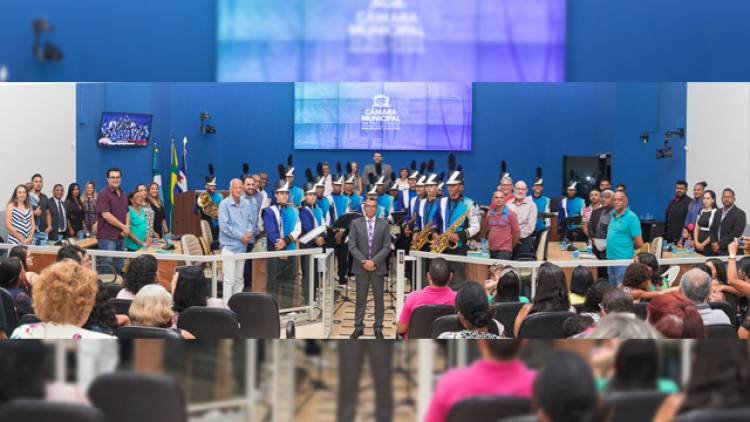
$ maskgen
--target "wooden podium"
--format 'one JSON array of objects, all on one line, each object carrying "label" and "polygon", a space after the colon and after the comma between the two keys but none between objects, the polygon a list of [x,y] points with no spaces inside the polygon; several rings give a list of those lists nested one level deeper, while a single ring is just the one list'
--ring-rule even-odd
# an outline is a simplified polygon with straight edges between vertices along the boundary
[{"label": "wooden podium", "polygon": [[[192,234],[201,237],[201,232],[200,225],[201,217],[200,210],[197,214],[193,212],[199,195],[205,191],[194,191],[190,190],[180,194],[175,198],[174,213],[174,219],[172,231],[176,235]],[[227,196],[227,191],[219,191],[223,197]]]}]

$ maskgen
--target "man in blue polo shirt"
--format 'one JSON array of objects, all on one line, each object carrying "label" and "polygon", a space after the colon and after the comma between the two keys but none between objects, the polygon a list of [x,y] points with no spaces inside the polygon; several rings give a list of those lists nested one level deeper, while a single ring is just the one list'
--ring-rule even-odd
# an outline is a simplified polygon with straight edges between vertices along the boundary
[{"label": "man in blue polo shirt", "polygon": [[[614,195],[614,213],[611,218],[607,231],[606,255],[608,259],[612,260],[633,259],[634,251],[642,246],[643,242],[639,217],[629,209],[627,194],[623,191],[617,191]],[[614,266],[608,268],[608,274],[610,283],[616,286],[621,283],[627,266]]]}]

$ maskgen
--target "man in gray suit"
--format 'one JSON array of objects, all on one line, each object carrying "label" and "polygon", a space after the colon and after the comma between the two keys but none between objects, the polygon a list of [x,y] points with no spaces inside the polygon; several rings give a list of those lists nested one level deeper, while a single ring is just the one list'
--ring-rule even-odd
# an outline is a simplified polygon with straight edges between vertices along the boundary
[{"label": "man in gray suit", "polygon": [[352,340],[358,338],[364,333],[364,318],[368,292],[371,285],[375,303],[375,317],[374,330],[376,339],[383,339],[384,297],[384,278],[387,273],[386,261],[391,249],[391,239],[388,223],[383,219],[375,218],[378,205],[376,199],[367,199],[364,204],[364,216],[355,220],[351,223],[348,246],[353,260],[352,269],[355,275],[357,290],[356,296],[355,329],[351,336]]},{"label": "man in gray suit", "polygon": [[385,164],[382,162],[383,156],[380,151],[376,151],[373,156],[373,164],[368,164],[364,167],[362,176],[364,181],[370,181],[369,174],[374,174],[374,180],[378,180],[382,175],[384,178],[384,185],[387,186],[394,182],[391,179],[392,168],[389,164]]}]

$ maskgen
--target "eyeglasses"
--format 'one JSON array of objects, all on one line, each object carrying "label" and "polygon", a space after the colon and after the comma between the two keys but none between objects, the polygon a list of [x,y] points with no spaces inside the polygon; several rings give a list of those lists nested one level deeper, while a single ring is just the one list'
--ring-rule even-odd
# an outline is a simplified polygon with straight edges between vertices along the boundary
[{"label": "eyeglasses", "polygon": [[365,205],[365,208],[376,208],[376,206],[370,205]]},{"label": "eyeglasses", "polygon": [[120,176],[110,176],[112,177],[108,177],[108,179],[113,180],[117,180],[123,178]]}]

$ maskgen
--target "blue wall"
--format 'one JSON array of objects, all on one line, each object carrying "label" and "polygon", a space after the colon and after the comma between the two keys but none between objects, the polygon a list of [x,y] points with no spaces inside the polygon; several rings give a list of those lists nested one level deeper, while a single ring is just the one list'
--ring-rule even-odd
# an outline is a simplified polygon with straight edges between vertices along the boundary
[{"label": "blue wall", "polygon": [[[613,175],[616,181],[626,183],[633,196],[633,206],[640,213],[660,214],[673,189],[672,183],[685,175],[684,141],[676,145],[674,159],[657,161],[654,152],[661,147],[662,132],[684,125],[686,109],[686,85],[682,83],[612,84],[608,83],[524,84],[483,83],[474,85],[473,152],[456,154],[466,172],[467,194],[485,204],[497,182],[500,160],[506,160],[515,178],[532,180],[536,166],[543,166],[548,195],[560,194],[562,189],[562,156],[613,153]],[[124,169],[126,189],[151,178],[151,149],[104,149],[96,146],[96,131],[102,111],[126,111],[154,113],[153,136],[161,148],[160,162],[164,181],[168,180],[170,136],[174,135],[178,142],[188,135],[188,183],[191,188],[202,188],[208,162],[215,165],[219,186],[224,189],[231,178],[240,175],[243,161],[254,171],[266,170],[276,179],[276,165],[284,161],[293,147],[293,84],[287,83],[134,83],[128,84],[78,84],[78,182],[92,179],[101,185],[107,168],[116,164]],[[372,159],[369,151],[295,151],[295,166],[299,169],[297,182],[302,183],[302,170],[320,161],[355,160],[365,164]],[[388,151],[384,159],[395,166],[407,165],[412,159],[423,160],[435,157],[439,172],[446,169],[447,154],[440,152]],[[218,131],[214,136],[202,136],[199,131],[199,114],[208,110]],[[652,131],[652,141],[645,146],[638,137],[643,131]]]},{"label": "blue wall", "polygon": [[[216,79],[216,2],[211,0],[130,0],[126,2],[87,0],[4,0],[0,17],[0,64],[9,65],[11,81],[211,81]],[[750,26],[746,22],[750,12],[750,2],[742,0],[568,0],[568,21],[566,78],[571,81],[725,81],[746,80],[750,70],[750,55],[745,52],[750,40]],[[32,36],[31,19],[45,15],[58,29],[48,38],[61,46],[66,58],[60,63],[36,64],[31,55]]]}]

